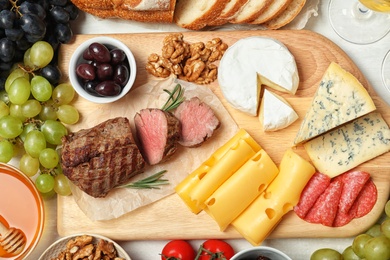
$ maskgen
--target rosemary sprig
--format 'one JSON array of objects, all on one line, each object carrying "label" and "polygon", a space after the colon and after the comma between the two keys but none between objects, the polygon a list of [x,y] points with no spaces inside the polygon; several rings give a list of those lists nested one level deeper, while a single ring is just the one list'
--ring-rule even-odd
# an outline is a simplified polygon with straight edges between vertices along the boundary
[{"label": "rosemary sprig", "polygon": [[177,84],[172,92],[166,89],[163,90],[170,95],[167,101],[162,108],[162,110],[167,111],[173,110],[174,109],[178,107],[185,99],[184,94],[184,90],[181,86],[180,84]]},{"label": "rosemary sprig", "polygon": [[120,186],[121,187],[137,189],[160,189],[160,187],[158,186],[164,185],[168,185],[169,181],[166,179],[161,179],[163,176],[167,171],[168,170],[163,170],[161,171],[156,173],[150,176],[132,183]]}]

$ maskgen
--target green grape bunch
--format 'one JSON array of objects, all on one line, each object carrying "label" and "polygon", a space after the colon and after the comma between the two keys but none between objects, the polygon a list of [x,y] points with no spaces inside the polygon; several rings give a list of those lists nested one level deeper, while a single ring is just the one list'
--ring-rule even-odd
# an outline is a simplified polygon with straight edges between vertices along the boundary
[{"label": "green grape bunch", "polygon": [[345,248],[343,252],[338,252],[337,250],[330,248],[322,248],[315,251],[311,256],[310,260],[326,260],[330,259],[349,260],[390,260],[390,201],[389,199],[385,205],[383,216],[371,227],[365,232],[354,237],[351,245]]},{"label": "green grape bunch", "polygon": [[7,163],[17,156],[21,155],[19,162],[19,169],[29,177],[34,177],[36,188],[43,194],[50,194],[54,192],[60,195],[69,195],[71,191],[67,178],[63,175],[60,162],[60,156],[58,147],[61,143],[61,138],[68,134],[67,125],[77,124],[80,117],[78,110],[71,104],[75,96],[75,91],[69,83],[60,83],[53,85],[50,81],[40,74],[41,69],[48,65],[54,57],[54,50],[48,42],[38,41],[31,46],[25,53],[23,63],[15,64],[9,73],[4,84],[4,89],[0,93],[0,162]]}]

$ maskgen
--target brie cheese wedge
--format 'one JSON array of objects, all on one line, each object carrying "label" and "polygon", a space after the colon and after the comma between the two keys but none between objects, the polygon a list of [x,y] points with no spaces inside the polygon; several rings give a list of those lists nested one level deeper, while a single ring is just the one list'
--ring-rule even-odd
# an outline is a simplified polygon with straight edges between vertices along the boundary
[{"label": "brie cheese wedge", "polygon": [[256,116],[258,111],[260,90],[262,84],[266,85],[279,91],[295,94],[299,84],[299,77],[295,59],[284,44],[274,39],[266,37],[254,36],[239,40],[227,49],[220,62],[218,70],[218,81],[222,92],[227,101],[235,108],[248,114]]},{"label": "brie cheese wedge", "polygon": [[291,124],[298,119],[298,115],[295,111],[286,100],[281,97],[280,96],[265,89],[261,103],[259,119],[262,124],[264,131],[276,131],[285,128]]}]

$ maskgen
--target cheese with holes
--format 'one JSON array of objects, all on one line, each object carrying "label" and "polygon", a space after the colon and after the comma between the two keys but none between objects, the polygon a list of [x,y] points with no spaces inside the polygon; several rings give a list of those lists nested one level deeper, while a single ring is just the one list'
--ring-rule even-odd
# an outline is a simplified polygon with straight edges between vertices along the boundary
[{"label": "cheese with holes", "polygon": [[332,178],[353,168],[390,150],[390,130],[387,124],[379,113],[373,112],[325,134],[309,141],[304,144],[306,150],[313,163],[318,170]]},{"label": "cheese with holes", "polygon": [[257,152],[253,150],[251,146],[243,140],[239,140],[235,145],[228,150],[224,156],[213,165],[206,174],[202,175],[200,180],[198,184],[193,188],[189,194],[191,200],[195,202],[196,206],[202,209],[205,207],[204,203],[209,196],[224,182],[236,171],[250,158]]},{"label": "cheese with holes", "polygon": [[359,81],[351,74],[343,69],[336,63],[332,62],[326,71],[322,79],[314,97],[310,108],[302,121],[300,128],[294,140],[294,144],[298,144],[304,142],[343,124],[351,121],[375,110],[376,108],[374,103],[367,91]]},{"label": "cheese with holes", "polygon": [[235,108],[256,117],[259,106],[259,98],[261,85],[263,84],[280,91],[295,94],[299,84],[299,76],[294,56],[290,52],[284,44],[272,38],[256,36],[253,36],[239,40],[227,49],[222,58],[218,70],[218,81],[222,92],[227,101]]},{"label": "cheese with holes", "polygon": [[190,194],[194,188],[198,185],[200,181],[205,175],[209,173],[210,169],[233,147],[237,146],[237,143],[241,140],[245,141],[253,150],[257,152],[261,149],[260,145],[252,138],[247,131],[243,129],[239,129],[237,133],[222,146],[217,149],[212,155],[195,170],[191,173],[182,181],[175,187],[175,191],[183,201],[190,209],[193,213],[197,214],[203,209],[197,205],[197,203],[191,199]]},{"label": "cheese with holes", "polygon": [[227,180],[206,200],[206,206],[205,211],[216,221],[219,226],[221,231],[224,231],[227,227],[252,201],[264,191],[271,181],[275,178],[279,171],[278,168],[269,156],[264,150],[260,150],[241,167]]},{"label": "cheese with holes", "polygon": [[298,202],[302,191],[311,177],[315,172],[315,168],[307,161],[290,149],[285,152],[279,167],[279,173],[275,179],[271,182],[264,192],[253,201],[244,212],[237,217],[232,223],[233,227],[246,239],[253,245],[260,245],[286,213],[290,212]]},{"label": "cheese with holes", "polygon": [[298,119],[298,115],[288,102],[280,96],[265,89],[262,99],[260,108],[259,119],[263,127],[263,131],[276,131],[285,128],[290,125]]}]

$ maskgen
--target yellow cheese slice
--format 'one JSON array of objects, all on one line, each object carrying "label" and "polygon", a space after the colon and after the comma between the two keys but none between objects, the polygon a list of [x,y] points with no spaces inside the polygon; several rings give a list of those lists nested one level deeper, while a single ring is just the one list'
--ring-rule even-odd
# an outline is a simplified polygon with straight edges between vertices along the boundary
[{"label": "yellow cheese slice", "polygon": [[351,74],[343,69],[336,63],[332,62],[326,71],[321,81],[318,89],[313,99],[311,106],[302,122],[299,130],[294,140],[294,144],[298,144],[304,142],[343,124],[353,120],[370,112],[376,109],[375,104],[362,84]]},{"label": "yellow cheese slice", "polygon": [[205,205],[204,204],[205,202],[216,189],[221,185],[249,159],[257,152],[253,150],[251,146],[244,140],[239,140],[236,145],[230,148],[222,158],[215,163],[209,170],[207,174],[203,175],[199,182],[192,190],[189,194],[192,201],[194,201],[199,208],[204,209]]},{"label": "yellow cheese slice", "polygon": [[264,150],[260,150],[240,168],[227,180],[207,199],[205,211],[214,218],[222,232],[259,194],[263,192],[270,182],[275,178],[279,171],[278,168],[272,160]]},{"label": "yellow cheese slice", "polygon": [[374,112],[355,120],[345,125],[316,138],[305,143],[304,146],[316,169],[332,178],[384,153],[390,151],[390,130],[387,124],[379,113]]},{"label": "yellow cheese slice", "polygon": [[251,146],[254,151],[259,151],[261,148],[259,144],[253,139],[245,129],[240,129],[237,133],[222,146],[217,149],[212,155],[195,170],[191,173],[181,182],[175,187],[175,191],[190,209],[193,213],[198,214],[202,209],[197,206],[195,202],[191,200],[189,194],[192,190],[199,182],[205,174],[207,174],[211,167],[227,153],[231,147],[235,146],[239,140],[243,140]]},{"label": "yellow cheese slice", "polygon": [[253,245],[260,245],[286,213],[290,211],[298,202],[303,189],[315,171],[315,168],[307,161],[290,149],[285,152],[279,167],[279,173],[275,179],[270,183],[266,190],[251,203],[246,210],[231,223],[239,233]]}]

